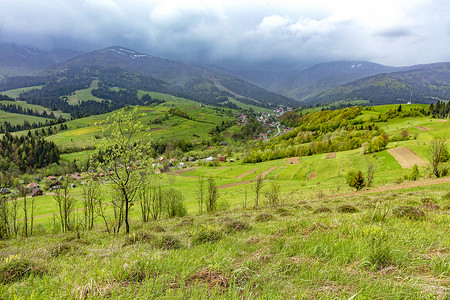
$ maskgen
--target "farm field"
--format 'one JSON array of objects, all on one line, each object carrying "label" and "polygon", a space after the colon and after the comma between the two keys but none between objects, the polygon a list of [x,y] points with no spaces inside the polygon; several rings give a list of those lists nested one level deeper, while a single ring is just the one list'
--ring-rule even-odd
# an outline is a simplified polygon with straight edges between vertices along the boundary
[{"label": "farm field", "polygon": [[[85,220],[83,180],[76,180],[68,195],[75,200],[72,214],[73,230],[61,234],[61,222],[55,193],[44,189],[44,195],[25,199],[34,201],[33,236],[2,241],[0,247],[0,294],[6,297],[75,299],[140,297],[185,299],[222,298],[379,299],[446,299],[450,294],[450,241],[447,237],[450,224],[450,177],[428,178],[431,172],[427,162],[428,147],[432,138],[446,136],[450,131],[450,121],[422,117],[389,119],[385,122],[376,122],[378,114],[389,108],[379,107],[364,112],[359,118],[371,121],[394,137],[407,130],[410,138],[388,143],[386,149],[363,155],[361,149],[285,158],[255,163],[243,163],[244,149],[231,145],[214,147],[227,158],[226,162],[208,163],[199,159],[195,162],[186,161],[183,169],[173,168],[168,172],[150,175],[146,185],[165,192],[173,188],[182,193],[186,216],[142,221],[138,195],[130,209],[131,234],[109,233],[104,221],[111,225],[116,213],[112,199],[117,199],[108,176],[102,177],[103,217],[97,216],[92,230],[86,230]],[[182,138],[196,143],[208,138],[210,129],[233,117],[223,111],[188,100],[168,95],[138,91],[168,101],[156,106],[139,107],[146,133],[155,141],[165,141],[175,138]],[[65,162],[86,161],[95,150],[88,150],[101,135],[93,125],[111,114],[67,121],[68,130],[46,137],[64,150],[72,148],[78,152],[62,153],[61,160]],[[217,187],[218,197],[217,211],[208,213],[198,210],[199,184],[202,179],[205,184],[212,179]],[[372,185],[357,192],[347,184],[346,175],[353,170],[361,170],[365,175],[372,165],[374,170]],[[155,118],[164,118],[173,106],[190,115],[190,119],[174,116],[153,125]],[[259,206],[255,207],[257,177],[263,178]],[[419,173],[416,181],[410,180],[413,162],[417,163]],[[24,215],[20,209],[17,216],[18,227],[22,226]],[[277,194],[277,203],[269,202],[275,190]],[[23,203],[24,199],[19,197],[15,203]],[[49,176],[42,171],[41,178]],[[90,178],[85,171],[83,179]],[[409,164],[402,163],[409,158]]]}]

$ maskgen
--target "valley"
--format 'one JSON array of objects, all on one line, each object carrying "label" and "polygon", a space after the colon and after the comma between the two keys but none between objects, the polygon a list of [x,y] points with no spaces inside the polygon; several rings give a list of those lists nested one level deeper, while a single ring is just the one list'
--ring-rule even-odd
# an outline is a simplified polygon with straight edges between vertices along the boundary
[{"label": "valley", "polygon": [[[404,299],[446,299],[450,292],[450,242],[448,238],[450,221],[450,155],[448,149],[450,127],[445,64],[400,69],[369,65],[357,75],[338,70],[342,64],[321,65],[304,71],[298,78],[319,74],[323,85],[285,81],[273,82],[272,91],[239,78],[117,47],[109,47],[54,64],[22,77],[8,77],[1,82],[0,139],[0,295],[6,298],[75,299],[122,298],[201,298]],[[419,92],[421,101],[397,98],[413,85]],[[273,92],[282,85],[290,87],[283,95]],[[341,77],[342,83],[325,82],[327,77]],[[353,62],[351,70],[365,64]],[[391,88],[400,92],[391,99]]]}]

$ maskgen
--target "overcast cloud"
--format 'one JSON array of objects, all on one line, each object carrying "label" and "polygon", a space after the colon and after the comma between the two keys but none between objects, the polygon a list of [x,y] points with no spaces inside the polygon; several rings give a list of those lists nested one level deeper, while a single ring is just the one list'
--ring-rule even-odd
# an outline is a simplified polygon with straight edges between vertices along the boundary
[{"label": "overcast cloud", "polygon": [[0,0],[0,41],[44,48],[73,48],[84,51],[88,51],[114,45],[122,46],[157,56],[199,63],[215,63],[234,60],[255,62],[264,61],[283,61],[314,62],[340,60],[367,60],[395,66],[444,61],[450,61],[450,2],[442,0],[370,0],[364,1],[336,0],[268,0],[264,1],[186,0],[152,1],[144,0]]}]

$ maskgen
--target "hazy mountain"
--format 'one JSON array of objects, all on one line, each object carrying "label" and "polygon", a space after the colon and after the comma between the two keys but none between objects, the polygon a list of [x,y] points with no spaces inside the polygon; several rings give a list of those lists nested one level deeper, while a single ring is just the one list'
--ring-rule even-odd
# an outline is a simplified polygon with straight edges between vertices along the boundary
[{"label": "hazy mountain", "polygon": [[[264,106],[284,104],[296,104],[295,100],[286,97],[269,91],[245,80],[211,71],[201,67],[156,57],[120,47],[110,47],[80,55],[63,62],[52,65],[32,74],[39,77],[50,78],[58,77],[72,78],[78,80],[89,78],[100,80],[101,86],[118,87],[125,89],[139,89],[156,91],[185,97],[207,103],[214,104],[227,102],[231,97],[243,103]],[[0,84],[2,89],[17,87]],[[25,80],[20,80],[22,85]]]},{"label": "hazy mountain", "polygon": [[[321,63],[305,69],[300,66],[292,66],[283,70],[270,69],[264,69],[229,71],[226,74],[232,74],[240,78],[246,79],[267,89],[272,91],[300,101],[324,91],[359,79],[378,74],[400,71],[409,69],[409,67],[396,68],[365,61],[347,61],[345,62],[335,62]],[[217,69],[220,72],[225,73],[225,70]]]},{"label": "hazy mountain", "polygon": [[410,101],[414,103],[430,103],[439,100],[450,100],[450,63],[436,63],[434,64],[418,65],[410,67],[405,71],[381,74],[368,77],[357,80],[309,97],[304,98],[307,104],[324,103],[330,103],[342,100],[354,100],[356,99],[369,100],[371,104],[406,103]]},{"label": "hazy mountain", "polygon": [[11,44],[4,44],[0,44],[0,79],[9,76],[25,75],[29,73],[46,67],[56,63],[61,62],[78,55],[82,53],[80,52],[72,50],[62,50],[64,49],[46,51],[35,48],[22,47]]}]

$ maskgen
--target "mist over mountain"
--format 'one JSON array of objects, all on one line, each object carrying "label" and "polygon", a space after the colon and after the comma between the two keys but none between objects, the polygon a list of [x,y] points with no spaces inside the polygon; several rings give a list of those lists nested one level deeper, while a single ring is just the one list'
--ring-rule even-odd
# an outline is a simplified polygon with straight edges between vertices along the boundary
[{"label": "mist over mountain", "polygon": [[81,52],[67,49],[45,50],[34,48],[19,46],[12,44],[0,43],[0,79],[10,76],[16,76],[29,74],[29,73],[49,66],[56,63],[66,61],[66,60],[81,54]]}]

